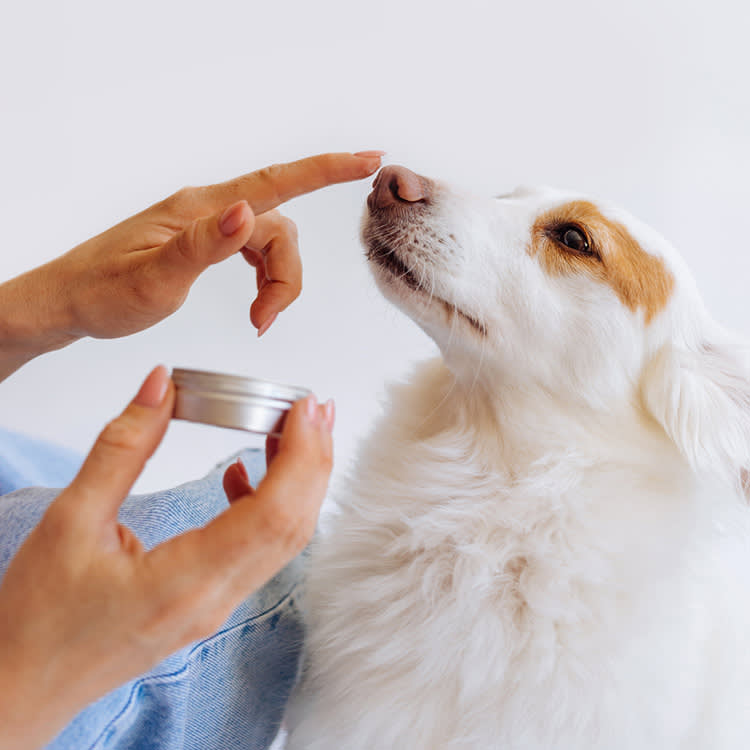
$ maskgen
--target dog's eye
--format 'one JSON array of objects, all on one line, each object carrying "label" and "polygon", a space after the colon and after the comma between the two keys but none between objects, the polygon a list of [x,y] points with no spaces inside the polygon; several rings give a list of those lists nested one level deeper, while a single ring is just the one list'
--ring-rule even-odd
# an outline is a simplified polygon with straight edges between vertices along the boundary
[{"label": "dog's eye", "polygon": [[589,242],[584,233],[577,227],[562,227],[560,230],[560,241],[564,245],[572,250],[576,250],[580,253],[585,253],[589,252]]},{"label": "dog's eye", "polygon": [[579,227],[572,225],[566,225],[558,229],[558,237],[561,243],[570,249],[583,254],[594,254],[592,250],[588,239],[586,235]]}]

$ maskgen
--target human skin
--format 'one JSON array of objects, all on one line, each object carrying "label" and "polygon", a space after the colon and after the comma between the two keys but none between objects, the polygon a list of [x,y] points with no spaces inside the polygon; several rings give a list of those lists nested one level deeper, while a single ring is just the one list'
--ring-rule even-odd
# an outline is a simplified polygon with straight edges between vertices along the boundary
[{"label": "human skin", "polygon": [[208,267],[240,252],[257,270],[258,294],[249,314],[260,335],[301,292],[302,274],[295,224],[274,210],[278,205],[297,196],[333,184],[367,177],[379,167],[381,152],[360,152],[364,156],[344,153],[318,155],[287,164],[274,165],[217,185],[184,188],[46,264],[0,285],[0,381],[38,355],[63,347],[83,337],[110,338],[124,336],[150,327],[177,310],[183,304],[194,281]]},{"label": "human skin", "polygon": [[160,366],[151,373],[124,412],[104,428],[76,478],[52,504],[14,557],[0,586],[0,748],[39,748],[51,740],[79,710],[105,693],[146,670],[177,649],[213,633],[248,594],[261,586],[304,548],[312,535],[332,467],[332,406],[319,406],[312,396],[293,405],[264,479],[253,489],[240,465],[234,463],[223,476],[230,507],[206,526],[177,536],[149,551],[117,518],[118,508],[164,435],[173,409],[175,390],[166,370]]},{"label": "human skin", "polygon": [[[118,508],[163,437],[173,410],[175,391],[165,367],[154,368],[124,412],[104,428],[75,479],[52,504],[16,554],[0,584],[0,749],[25,750],[44,746],[88,703],[146,670],[177,649],[216,630],[236,606],[298,554],[312,537],[332,466],[333,402],[319,405],[312,395],[292,406],[280,438],[267,443],[268,472],[254,489],[240,463],[229,466],[222,481],[231,506],[205,527],[182,534],[146,552],[134,534],[117,521]],[[380,155],[329,154],[262,170],[220,185],[185,189],[34,271],[0,285],[0,380],[34,357],[85,336],[117,337],[149,327],[179,308],[197,276],[210,265],[241,251],[258,270],[259,293],[251,308],[251,319],[261,334],[301,290],[301,268],[294,225],[272,209],[283,201],[326,185],[369,176],[380,164]]]}]

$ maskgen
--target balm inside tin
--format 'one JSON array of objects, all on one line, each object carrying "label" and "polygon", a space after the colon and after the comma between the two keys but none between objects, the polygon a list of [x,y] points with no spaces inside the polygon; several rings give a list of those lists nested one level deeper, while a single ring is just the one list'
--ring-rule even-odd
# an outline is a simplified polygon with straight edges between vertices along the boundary
[{"label": "balm inside tin", "polygon": [[173,418],[271,435],[279,437],[287,413],[295,401],[305,397],[310,393],[307,389],[246,377],[210,372],[175,368],[172,372],[172,379],[176,388],[176,399]]}]

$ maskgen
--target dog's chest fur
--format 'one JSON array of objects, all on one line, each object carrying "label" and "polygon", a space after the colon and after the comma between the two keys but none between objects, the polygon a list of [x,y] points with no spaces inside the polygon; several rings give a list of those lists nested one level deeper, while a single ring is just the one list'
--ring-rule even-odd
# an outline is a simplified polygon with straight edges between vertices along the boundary
[{"label": "dog's chest fur", "polygon": [[[638,421],[621,425],[624,450],[601,454],[587,450],[585,431],[535,457],[522,448],[525,437],[488,424],[480,402],[451,412],[453,382],[442,365],[430,365],[411,386],[395,394],[391,412],[365,446],[364,459],[342,494],[340,507],[313,550],[308,591],[307,671],[291,710],[291,748],[529,748],[663,748],[736,747],[737,712],[748,711],[736,698],[749,694],[747,678],[734,685],[715,685],[727,658],[740,658],[742,625],[748,625],[747,604],[738,602],[744,570],[750,570],[745,513],[738,512],[736,498],[683,472],[678,455]],[[530,428],[534,430],[534,413],[525,406]],[[565,419],[563,415],[547,414],[548,421]],[[643,432],[635,442],[627,431]]]}]

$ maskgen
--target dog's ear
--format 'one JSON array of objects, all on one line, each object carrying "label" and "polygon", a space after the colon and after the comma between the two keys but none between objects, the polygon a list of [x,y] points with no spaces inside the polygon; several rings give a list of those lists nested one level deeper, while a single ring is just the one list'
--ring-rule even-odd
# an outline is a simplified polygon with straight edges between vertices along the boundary
[{"label": "dog's ear", "polygon": [[647,409],[662,426],[695,470],[713,472],[731,482],[750,499],[750,353],[746,345],[732,342],[722,335],[691,348],[664,347],[651,361],[644,376],[642,392]]}]

